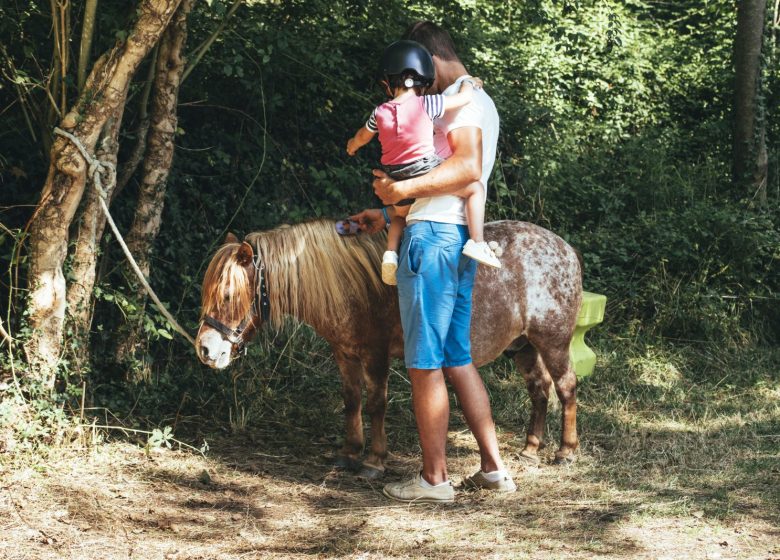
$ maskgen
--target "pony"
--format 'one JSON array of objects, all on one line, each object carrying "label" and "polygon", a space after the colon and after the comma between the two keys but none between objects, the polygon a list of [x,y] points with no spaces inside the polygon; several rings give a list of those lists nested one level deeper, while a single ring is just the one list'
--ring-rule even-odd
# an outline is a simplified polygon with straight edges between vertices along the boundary
[{"label": "pony", "polygon": [[[380,282],[380,260],[385,247],[385,234],[338,236],[332,221],[316,220],[247,235],[241,243],[232,233],[211,259],[203,280],[201,322],[196,339],[196,353],[203,363],[218,370],[227,367],[261,325],[279,328],[287,316],[308,324],[330,344],[341,375],[346,437],[336,459],[337,466],[358,470],[361,477],[375,479],[384,476],[387,447],[385,423],[389,361],[403,356],[403,342],[396,288]],[[554,386],[562,406],[562,428],[560,445],[555,455],[556,464],[574,461],[578,444],[576,425],[576,378],[568,353],[582,298],[582,268],[578,253],[557,235],[536,225],[513,221],[496,221],[485,225],[485,238],[496,240],[503,249],[502,268],[479,267],[474,287],[471,333],[473,363],[481,367],[504,353],[511,357],[524,378],[533,404],[521,460],[538,465],[538,451],[542,446],[550,387]],[[363,387],[366,391],[365,411],[371,419],[371,445],[363,462],[364,437],[361,404]]]}]

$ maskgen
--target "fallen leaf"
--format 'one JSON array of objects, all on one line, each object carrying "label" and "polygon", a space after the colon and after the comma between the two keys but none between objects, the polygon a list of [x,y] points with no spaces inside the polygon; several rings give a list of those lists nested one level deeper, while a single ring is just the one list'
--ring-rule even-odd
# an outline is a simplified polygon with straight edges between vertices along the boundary
[{"label": "fallen leaf", "polygon": [[693,512],[692,511],[692,516],[697,518],[699,519],[703,517],[704,515],[704,511],[702,510],[698,510]]}]

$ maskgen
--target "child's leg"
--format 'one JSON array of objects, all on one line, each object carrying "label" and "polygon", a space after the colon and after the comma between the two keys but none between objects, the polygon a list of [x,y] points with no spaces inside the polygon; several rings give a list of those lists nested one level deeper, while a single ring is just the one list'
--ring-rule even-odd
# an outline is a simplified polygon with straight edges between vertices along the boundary
[{"label": "child's leg", "polygon": [[484,225],[485,201],[485,190],[481,182],[477,181],[455,193],[458,196],[465,199],[465,209],[468,225],[470,239],[476,242],[480,242],[484,241],[483,227]]},{"label": "child's leg", "polygon": [[388,230],[387,243],[387,250],[398,253],[400,246],[401,239],[406,222],[404,217],[395,215],[391,220],[390,226]]},{"label": "child's leg", "polygon": [[463,254],[481,263],[497,268],[501,268],[501,263],[484,239],[483,233],[485,202],[485,190],[481,182],[475,182],[455,194],[465,199],[465,209],[467,217],[470,239],[463,247]]},{"label": "child's leg", "polygon": [[409,210],[410,206],[401,207],[395,206],[395,215],[392,219],[388,233],[388,237],[387,250],[383,256],[381,271],[383,282],[389,285],[397,285],[396,274],[398,263],[398,254],[402,233],[406,223],[406,216]]},{"label": "child's leg", "polygon": [[388,231],[387,250],[397,253],[399,251],[402,234],[406,224],[405,219],[411,207],[408,205],[406,206],[394,206],[394,216],[391,220],[391,223]]}]

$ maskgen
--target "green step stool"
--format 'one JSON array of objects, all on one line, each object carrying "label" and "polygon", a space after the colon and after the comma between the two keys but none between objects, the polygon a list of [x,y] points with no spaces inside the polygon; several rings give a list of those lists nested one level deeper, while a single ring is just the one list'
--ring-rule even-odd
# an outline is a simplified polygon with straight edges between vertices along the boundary
[{"label": "green step stool", "polygon": [[580,380],[592,373],[596,362],[596,354],[585,344],[584,337],[587,331],[603,321],[607,297],[603,295],[589,292],[583,292],[583,298],[570,347],[570,356],[577,376]]}]

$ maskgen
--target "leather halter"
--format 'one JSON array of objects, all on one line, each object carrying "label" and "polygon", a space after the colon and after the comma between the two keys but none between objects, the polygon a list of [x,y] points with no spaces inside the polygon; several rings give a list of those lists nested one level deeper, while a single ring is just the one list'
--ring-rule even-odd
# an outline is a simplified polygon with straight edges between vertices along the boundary
[{"label": "leather halter", "polygon": [[265,275],[265,266],[263,262],[259,250],[253,260],[253,265],[255,269],[255,295],[250,309],[245,317],[235,329],[232,329],[215,318],[208,315],[204,315],[203,322],[221,333],[235,348],[234,354],[246,354],[246,342],[243,338],[247,326],[251,323],[253,318],[258,314],[258,305],[257,296],[259,293],[260,299],[260,305],[259,314],[264,322],[268,321],[270,317],[270,302],[267,290],[267,281]]}]

